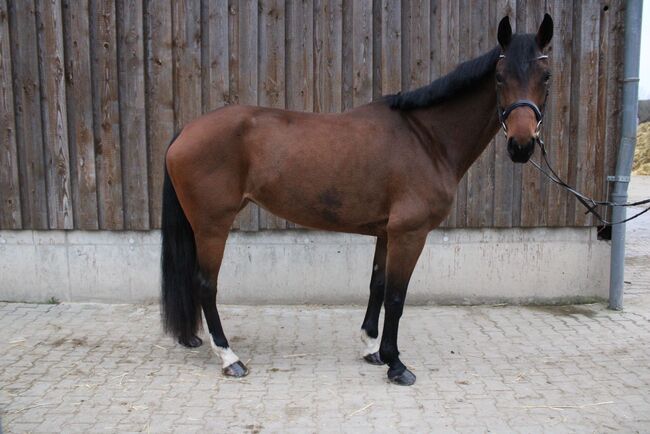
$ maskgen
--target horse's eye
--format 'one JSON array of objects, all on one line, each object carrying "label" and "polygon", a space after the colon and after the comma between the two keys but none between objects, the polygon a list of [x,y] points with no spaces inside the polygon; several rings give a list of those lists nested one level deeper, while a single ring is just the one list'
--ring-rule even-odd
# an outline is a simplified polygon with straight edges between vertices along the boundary
[{"label": "horse's eye", "polygon": [[551,76],[551,73],[549,72],[545,72],[543,78],[545,83],[546,83],[550,80]]},{"label": "horse's eye", "polygon": [[501,74],[497,73],[496,76],[496,80],[497,84],[503,84],[503,76]]}]

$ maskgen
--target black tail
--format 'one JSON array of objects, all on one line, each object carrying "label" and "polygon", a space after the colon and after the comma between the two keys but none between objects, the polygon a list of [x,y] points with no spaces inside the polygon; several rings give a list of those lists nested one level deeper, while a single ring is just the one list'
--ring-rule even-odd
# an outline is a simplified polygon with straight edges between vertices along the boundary
[{"label": "black tail", "polygon": [[188,342],[196,333],[201,323],[201,317],[200,308],[196,286],[198,271],[194,233],[180,204],[165,165],[162,205],[162,298],[161,296],[163,326],[165,331],[174,336],[181,342]]}]

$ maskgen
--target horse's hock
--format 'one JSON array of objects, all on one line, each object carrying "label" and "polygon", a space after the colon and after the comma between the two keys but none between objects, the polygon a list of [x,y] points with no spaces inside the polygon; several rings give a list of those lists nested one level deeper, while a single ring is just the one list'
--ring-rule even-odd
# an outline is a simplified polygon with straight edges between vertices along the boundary
[{"label": "horse's hock", "polygon": [[[412,279],[407,302],[413,304],[438,303],[548,303],[586,301],[607,298],[609,271],[609,242],[598,240],[595,228],[513,228],[509,229],[441,229],[430,233]],[[159,298],[160,231],[136,232],[92,231],[0,231],[0,300],[43,302],[53,297],[61,301],[154,302]],[[231,232],[220,277],[219,301],[225,303],[252,304],[287,304],[318,303],[333,304],[366,303],[375,238],[361,236],[314,231],[285,231]]]}]

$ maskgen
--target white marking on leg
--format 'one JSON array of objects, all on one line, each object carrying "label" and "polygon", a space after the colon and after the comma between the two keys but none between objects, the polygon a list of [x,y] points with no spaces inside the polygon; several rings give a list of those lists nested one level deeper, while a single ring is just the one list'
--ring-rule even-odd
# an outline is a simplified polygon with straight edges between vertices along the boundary
[{"label": "white marking on leg", "polygon": [[225,368],[240,360],[239,358],[229,347],[227,348],[217,346],[211,339],[211,345],[214,353],[221,359],[222,363],[222,367]]},{"label": "white marking on leg", "polygon": [[367,347],[363,351],[363,356],[364,356],[378,352],[380,347],[380,342],[379,338],[373,338],[368,335],[365,330],[361,329],[361,339]]}]

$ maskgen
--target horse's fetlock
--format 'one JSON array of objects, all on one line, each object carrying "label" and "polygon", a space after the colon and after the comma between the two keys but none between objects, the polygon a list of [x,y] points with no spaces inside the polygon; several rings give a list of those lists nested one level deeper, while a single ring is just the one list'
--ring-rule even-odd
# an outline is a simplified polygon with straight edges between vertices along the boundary
[{"label": "horse's fetlock", "polygon": [[376,325],[374,326],[370,324],[365,324],[362,326],[362,330],[366,333],[367,336],[371,338],[375,339],[379,336],[378,328]]},{"label": "horse's fetlock", "polygon": [[406,367],[398,358],[391,363],[389,363],[389,368],[388,373],[389,377],[397,376],[402,374],[406,369]]},{"label": "horse's fetlock", "polygon": [[216,336],[213,334],[211,334],[212,341],[217,347],[224,348],[229,348],[229,344],[225,336]]},{"label": "horse's fetlock", "polygon": [[399,353],[396,347],[391,345],[381,345],[379,351],[381,360],[390,365],[392,365],[395,361],[399,362],[398,357]]}]

